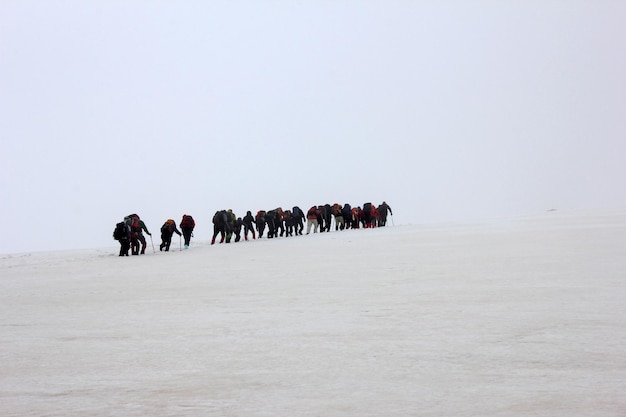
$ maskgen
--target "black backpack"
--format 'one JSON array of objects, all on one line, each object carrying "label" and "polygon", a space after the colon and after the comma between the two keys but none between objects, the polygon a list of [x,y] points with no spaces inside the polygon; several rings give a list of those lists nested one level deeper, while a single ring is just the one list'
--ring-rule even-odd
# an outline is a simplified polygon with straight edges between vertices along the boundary
[{"label": "black backpack", "polygon": [[128,237],[127,232],[127,227],[125,222],[119,222],[121,223],[117,223],[113,233],[113,238],[116,240],[126,239]]}]

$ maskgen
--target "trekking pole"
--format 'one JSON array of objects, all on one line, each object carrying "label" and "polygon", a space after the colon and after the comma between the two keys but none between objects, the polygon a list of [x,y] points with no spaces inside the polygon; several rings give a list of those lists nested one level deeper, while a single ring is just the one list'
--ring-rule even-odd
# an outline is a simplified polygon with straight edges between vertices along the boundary
[{"label": "trekking pole", "polygon": [[155,250],[151,234],[150,236],[151,244],[153,249],[153,253],[155,253]]}]

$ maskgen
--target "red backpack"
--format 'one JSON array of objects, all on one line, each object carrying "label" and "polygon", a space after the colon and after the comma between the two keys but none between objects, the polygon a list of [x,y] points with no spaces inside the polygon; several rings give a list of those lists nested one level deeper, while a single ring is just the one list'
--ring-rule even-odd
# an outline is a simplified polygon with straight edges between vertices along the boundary
[{"label": "red backpack", "polygon": [[130,225],[129,223],[132,232],[139,232],[140,230],[140,223],[139,225],[140,220],[139,216],[136,214],[132,214],[128,216],[127,216],[130,220]]},{"label": "red backpack", "polygon": [[189,228],[193,229],[195,226],[195,222],[192,216],[190,215],[185,215],[187,214],[183,215],[182,220],[180,226],[182,228]]}]

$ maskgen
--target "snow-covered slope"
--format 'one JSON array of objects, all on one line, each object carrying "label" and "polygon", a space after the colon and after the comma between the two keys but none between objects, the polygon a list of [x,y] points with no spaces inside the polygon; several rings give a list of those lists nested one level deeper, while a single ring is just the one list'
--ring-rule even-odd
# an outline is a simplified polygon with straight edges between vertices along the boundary
[{"label": "snow-covered slope", "polygon": [[119,258],[115,247],[85,251],[4,255],[0,261],[0,416],[459,416],[626,416],[626,209],[577,212],[549,212],[534,217],[503,219],[477,224],[412,225],[215,245],[193,241],[190,249],[166,253],[147,251],[147,255]]}]

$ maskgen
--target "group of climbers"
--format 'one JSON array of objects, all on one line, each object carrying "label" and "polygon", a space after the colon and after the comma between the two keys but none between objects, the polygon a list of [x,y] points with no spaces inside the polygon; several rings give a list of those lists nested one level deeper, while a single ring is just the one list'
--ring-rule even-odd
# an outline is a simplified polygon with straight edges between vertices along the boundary
[{"label": "group of climbers", "polygon": [[[243,218],[235,216],[231,209],[217,211],[212,218],[213,232],[211,244],[215,243],[217,235],[221,235],[220,243],[230,243],[234,234],[236,243],[240,241],[242,229],[244,238],[247,242],[250,233],[253,239],[262,238],[267,229],[267,238],[298,235],[303,235],[304,223],[308,224],[306,234],[321,232],[329,232],[334,218],[335,231],[351,229],[382,227],[386,225],[388,214],[393,214],[390,206],[384,201],[378,207],[369,202],[355,208],[346,202],[343,206],[337,203],[312,206],[305,214],[297,205],[290,210],[284,210],[280,207],[269,211],[260,210],[254,215],[249,210]],[[128,256],[130,251],[132,255],[144,254],[147,245],[143,232],[152,237],[145,224],[136,213],[124,217],[123,221],[116,225],[113,236],[120,244],[120,256]],[[161,228],[161,238],[160,251],[169,251],[173,234],[175,233],[184,238],[184,249],[188,249],[195,225],[195,221],[191,215],[184,214],[178,228],[174,219],[167,219]]]},{"label": "group of climbers", "polygon": [[[132,214],[125,217],[122,222],[116,224],[112,237],[120,242],[120,249],[119,256],[129,256],[129,251],[134,255],[145,254],[147,243],[143,232],[152,237],[145,224],[137,214]],[[172,219],[167,219],[161,228],[161,238],[160,251],[169,251],[172,237],[174,233],[184,236],[185,244],[185,249],[188,249],[195,225],[195,222],[192,216],[185,214],[182,218],[180,225],[182,232],[177,229],[176,222]],[[141,243],[141,249],[138,248]]]},{"label": "group of climbers", "polygon": [[335,226],[335,230],[356,229],[361,227],[365,228],[382,227],[386,226],[388,213],[393,215],[391,208],[384,200],[383,203],[377,207],[370,202],[363,204],[362,209],[360,206],[352,207],[347,203],[342,206],[337,203],[331,206],[328,204],[321,206],[313,206],[308,210],[306,215],[308,235],[312,228],[314,233],[321,232],[328,232],[331,228],[332,219],[334,219]]},{"label": "group of climbers", "polygon": [[308,235],[312,228],[314,233],[330,231],[333,220],[335,224],[335,230],[381,227],[386,225],[388,214],[393,215],[391,208],[384,200],[381,205],[376,206],[369,202],[364,204],[362,209],[360,206],[354,207],[347,203],[342,206],[338,203],[313,206],[305,214],[297,205],[290,210],[284,210],[280,207],[268,211],[260,210],[253,216],[251,211],[247,211],[246,215],[242,218],[235,215],[230,209],[217,211],[213,217],[213,232],[211,244],[215,244],[217,236],[221,236],[219,243],[230,243],[234,233],[236,242],[240,241],[242,226],[244,230],[244,239],[248,241],[248,235],[251,231],[252,238],[256,239],[256,230],[260,239],[264,236],[266,229],[268,238],[287,236],[302,235],[306,222]]}]

